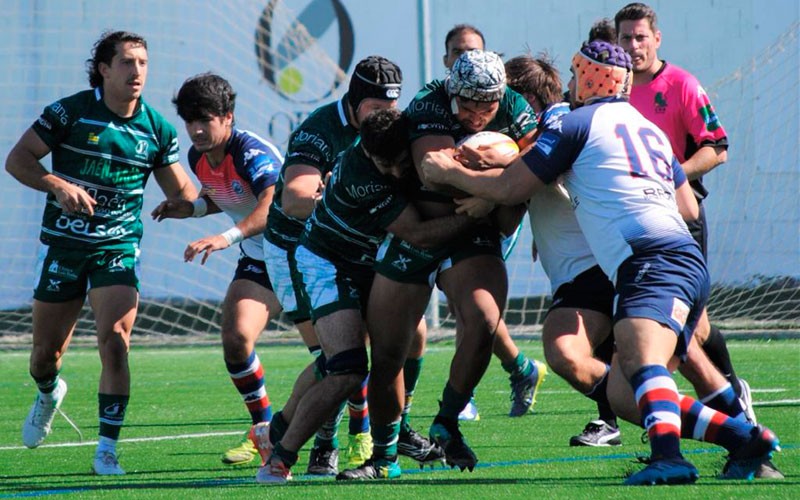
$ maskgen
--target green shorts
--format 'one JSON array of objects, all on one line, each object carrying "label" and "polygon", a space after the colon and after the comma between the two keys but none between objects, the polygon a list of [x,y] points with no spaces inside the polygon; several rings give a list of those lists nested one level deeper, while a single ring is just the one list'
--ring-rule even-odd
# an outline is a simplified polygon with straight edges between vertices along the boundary
[{"label": "green shorts", "polygon": [[438,274],[448,269],[464,259],[480,255],[492,255],[502,259],[500,235],[496,228],[489,226],[478,226],[469,232],[444,246],[431,249],[420,249],[389,233],[379,248],[376,258],[375,272],[399,283],[424,284],[434,288]]},{"label": "green shorts", "polygon": [[34,299],[44,302],[63,302],[85,297],[88,288],[97,288],[115,285],[124,285],[139,288],[138,268],[140,251],[138,245],[133,245],[128,248],[111,250],[90,250],[55,247],[42,247],[37,265],[37,281],[34,288]]},{"label": "green shorts", "polygon": [[316,254],[304,246],[299,244],[295,252],[297,269],[303,284],[303,295],[301,300],[306,303],[313,323],[321,318],[341,310],[355,309],[361,312],[362,317],[366,316],[366,307],[374,275],[373,270],[368,266],[358,270],[355,266],[348,266],[338,265]]}]

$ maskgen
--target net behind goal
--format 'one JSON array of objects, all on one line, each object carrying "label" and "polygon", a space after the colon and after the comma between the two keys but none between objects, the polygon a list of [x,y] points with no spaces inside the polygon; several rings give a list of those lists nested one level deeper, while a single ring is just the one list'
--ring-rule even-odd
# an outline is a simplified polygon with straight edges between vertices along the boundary
[{"label": "net behind goal", "polygon": [[[0,51],[8,56],[6,70],[0,76],[0,88],[4,96],[4,120],[0,121],[0,150],[5,154],[48,103],[88,87],[83,66],[93,42],[105,28],[123,28],[141,33],[149,40],[150,70],[144,98],[179,128],[183,163],[190,142],[169,100],[187,76],[214,70],[230,80],[237,93],[237,125],[259,134],[284,151],[289,132],[314,108],[341,96],[353,58],[370,54],[355,51],[351,22],[338,0],[197,2],[186,0],[170,2],[145,1],[137,10],[107,9],[103,2],[91,0],[77,4],[11,2],[0,23],[9,41]],[[712,320],[727,328],[800,328],[800,235],[800,200],[796,193],[800,180],[798,106],[800,96],[797,22],[761,53],[743,55],[734,71],[706,87],[729,134],[732,147],[728,163],[706,178],[712,196],[706,201],[710,224],[710,269],[714,287],[709,308]],[[219,306],[232,275],[238,255],[234,249],[214,254],[205,266],[184,263],[182,256],[186,243],[230,228],[230,219],[223,215],[155,224],[147,214],[163,199],[158,187],[149,185],[145,197],[141,303],[135,330],[136,334],[216,336],[219,329]],[[44,196],[20,185],[7,176],[0,186],[0,249],[4,258],[0,283],[0,335],[5,339],[28,336],[31,326],[31,295],[36,269],[36,249]],[[531,263],[528,221],[507,264],[510,292],[505,317],[514,335],[537,330],[549,305],[549,285],[540,267]],[[93,334],[93,318],[86,307],[77,327],[78,335]],[[454,326],[444,301],[438,306],[435,326]],[[269,329],[279,335],[294,336],[291,324],[280,320]],[[413,94],[416,81],[407,75],[404,102]]]}]

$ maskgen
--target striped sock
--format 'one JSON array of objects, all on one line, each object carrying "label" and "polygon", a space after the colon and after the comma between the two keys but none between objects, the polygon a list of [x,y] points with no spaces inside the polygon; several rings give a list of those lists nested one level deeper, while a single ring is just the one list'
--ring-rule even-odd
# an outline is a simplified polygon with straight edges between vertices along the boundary
[{"label": "striped sock", "polygon": [[688,396],[680,395],[679,399],[682,419],[681,436],[685,438],[714,443],[723,447],[732,452],[750,439],[752,430],[754,426],[745,420],[732,417],[721,412],[715,410]]},{"label": "striped sock", "polygon": [[635,394],[635,399],[641,415],[643,426],[647,431],[651,446],[652,458],[675,458],[680,456],[681,418],[677,387],[666,367],[658,365],[649,365],[641,367],[631,378],[630,382]]},{"label": "striped sock", "polygon": [[389,424],[383,425],[378,425],[372,424],[373,452],[372,459],[384,459],[392,461],[396,460],[398,452],[397,447],[398,438],[400,430],[400,419]]},{"label": "striped sock", "polygon": [[315,435],[314,447],[325,450],[330,449],[336,449],[339,447],[338,436],[338,427],[344,415],[345,403],[343,402],[339,407],[337,414],[333,417],[325,421],[317,431]]},{"label": "striped sock", "polygon": [[746,419],[742,406],[731,384],[727,382],[725,385],[713,393],[701,398],[700,402],[704,405],[734,418]]},{"label": "striped sock", "polygon": [[236,388],[240,394],[251,416],[252,423],[269,422],[272,418],[272,409],[265,385],[264,370],[254,349],[244,363],[230,363],[226,361],[227,370]]},{"label": "striped sock", "polygon": [[354,435],[362,433],[369,433],[370,428],[367,397],[367,393],[368,375],[362,382],[361,388],[349,397],[347,402],[349,418],[349,434]]}]

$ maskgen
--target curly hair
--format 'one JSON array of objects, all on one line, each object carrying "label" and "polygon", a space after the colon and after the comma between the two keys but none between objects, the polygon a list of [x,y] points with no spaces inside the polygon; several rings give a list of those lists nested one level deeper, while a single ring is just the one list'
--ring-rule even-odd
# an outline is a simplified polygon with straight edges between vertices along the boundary
[{"label": "curly hair", "polygon": [[395,159],[405,150],[409,149],[410,141],[408,131],[409,126],[406,114],[395,108],[388,108],[375,111],[369,114],[361,124],[360,133],[360,138],[363,148],[372,155],[384,160],[390,161]]},{"label": "curly hair", "polygon": [[100,39],[96,41],[91,52],[92,57],[86,60],[88,77],[91,88],[98,88],[102,86],[103,82],[103,78],[99,71],[99,66],[101,62],[109,66],[117,52],[117,45],[121,43],[130,42],[147,50],[147,42],[143,37],[133,32],[121,31],[106,31],[101,35]]},{"label": "curly hair", "polygon": [[184,82],[172,101],[176,108],[177,113],[183,120],[188,122],[224,116],[228,113],[234,113],[236,94],[228,81],[224,78],[211,72],[207,72],[190,77]]}]

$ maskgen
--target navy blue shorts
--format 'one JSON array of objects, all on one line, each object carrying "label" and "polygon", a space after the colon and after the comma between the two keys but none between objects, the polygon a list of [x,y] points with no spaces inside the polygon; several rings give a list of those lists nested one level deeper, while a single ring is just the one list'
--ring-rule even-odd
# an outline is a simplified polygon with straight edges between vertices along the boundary
[{"label": "navy blue shorts", "polygon": [[263,260],[253,259],[241,254],[234,275],[233,280],[242,279],[248,280],[256,283],[271,291],[273,290],[267,271],[266,266]]},{"label": "navy blue shorts", "polygon": [[615,324],[622,319],[631,317],[651,319],[672,329],[679,336],[675,354],[684,358],[693,332],[705,306],[709,293],[709,277],[701,250],[696,243],[668,250],[663,249],[634,255],[625,260],[618,268],[613,320]]},{"label": "navy blue shorts", "polygon": [[598,264],[581,273],[572,280],[559,286],[553,295],[552,304],[548,312],[560,308],[586,309],[599,312],[608,316],[612,316],[615,291],[613,284],[602,270]]}]

